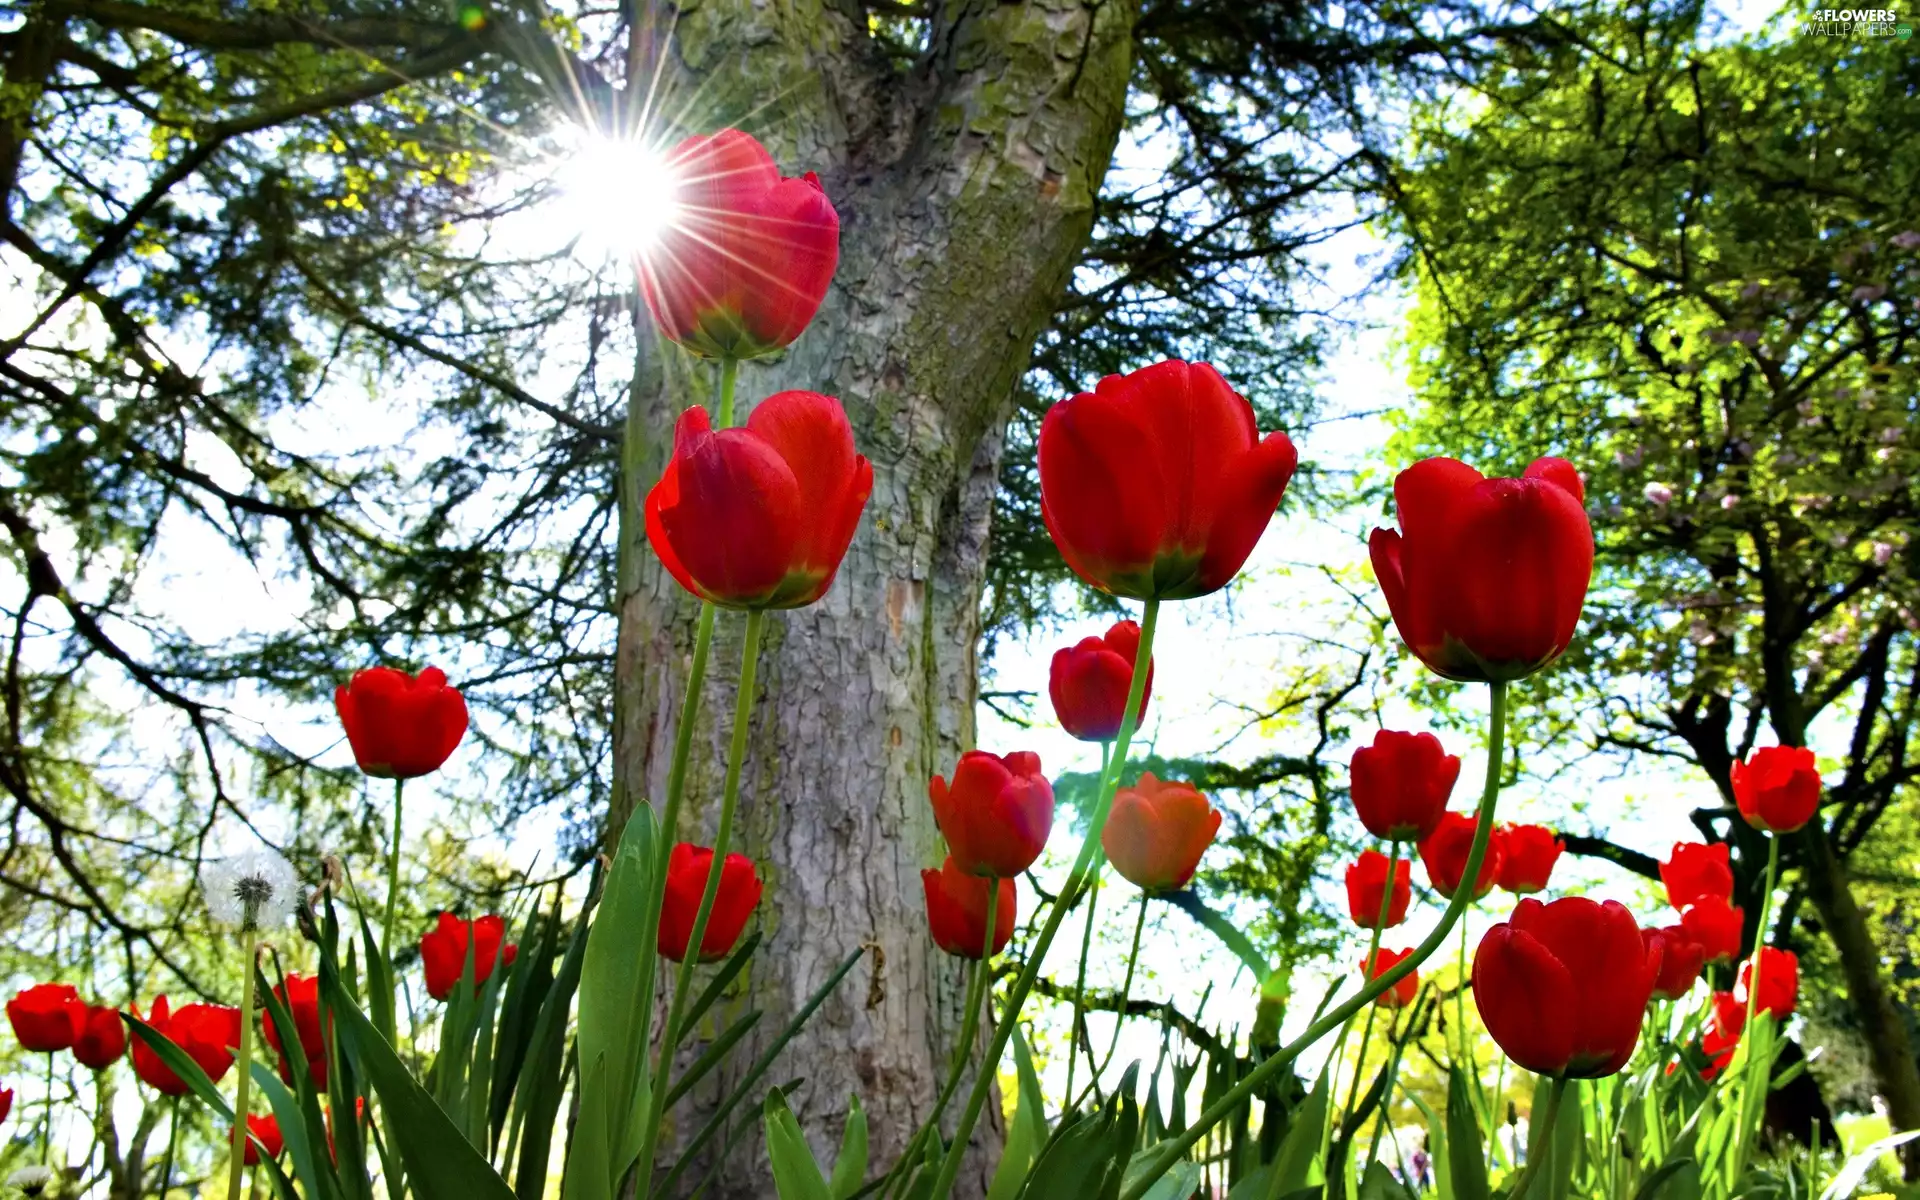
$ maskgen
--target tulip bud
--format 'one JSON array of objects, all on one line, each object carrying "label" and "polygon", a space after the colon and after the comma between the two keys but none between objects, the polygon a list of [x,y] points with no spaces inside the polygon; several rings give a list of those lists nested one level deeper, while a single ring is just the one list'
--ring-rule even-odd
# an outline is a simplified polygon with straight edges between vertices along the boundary
[{"label": "tulip bud", "polygon": [[1678,912],[1704,898],[1728,901],[1732,895],[1734,881],[1729,861],[1729,846],[1725,843],[1675,843],[1669,859],[1659,865],[1659,873],[1670,903]]},{"label": "tulip bud", "polygon": [[1758,830],[1778,834],[1798,831],[1813,817],[1820,803],[1822,782],[1813,751],[1804,747],[1771,746],[1758,749],[1746,761],[1734,763],[1730,772],[1737,807],[1749,825]]},{"label": "tulip bud", "polygon": [[[1411,1004],[1417,995],[1419,982],[1417,970],[1409,973],[1379,995],[1373,1002],[1383,1007],[1399,1009]],[[1364,980],[1369,982],[1390,970],[1411,955],[1411,950],[1396,951],[1382,947],[1369,959],[1361,960],[1361,972]]]},{"label": "tulip bud", "polygon": [[1499,841],[1500,851],[1497,879],[1500,887],[1513,894],[1531,894],[1545,889],[1550,881],[1552,871],[1566,844],[1549,829],[1538,825],[1510,825],[1496,829],[1495,836]]},{"label": "tulip bud", "polygon": [[1102,847],[1118,873],[1143,890],[1153,892],[1182,888],[1191,880],[1200,859],[1218,831],[1223,817],[1196,788],[1184,782],[1162,781],[1146,771],[1135,785],[1118,789],[1102,837]]},{"label": "tulip bud", "polygon": [[1437,737],[1430,733],[1411,734],[1381,729],[1369,746],[1355,750],[1351,765],[1351,795],[1356,812],[1367,829],[1378,838],[1399,841],[1420,841],[1430,836],[1439,825],[1459,775],[1460,758],[1447,754]]},{"label": "tulip bud", "polygon": [[1768,1013],[1782,1022],[1795,1011],[1799,984],[1797,955],[1791,951],[1770,947],[1760,947],[1752,959],[1741,967],[1738,992],[1743,1003],[1754,988],[1754,976],[1757,964],[1759,981],[1754,1000],[1755,1011]]},{"label": "tulip bud", "polygon": [[374,667],[356,672],[347,685],[335,688],[335,706],[360,769],[368,776],[405,779],[423,776],[440,768],[463,738],[470,720],[462,693],[447,685],[445,674],[437,668],[427,667],[417,678],[389,667]]},{"label": "tulip bud", "polygon": [[1572,465],[1558,458],[1537,459],[1520,479],[1487,478],[1462,461],[1433,457],[1402,471],[1393,484],[1401,531],[1377,529],[1370,539],[1372,563],[1395,624],[1408,648],[1438,675],[1462,681],[1517,680],[1556,660],[1570,645],[1590,581],[1594,548],[1580,477]]},{"label": "tulip bud", "polygon": [[1651,998],[1670,1001],[1679,999],[1689,992],[1699,977],[1705,958],[1705,949],[1693,941],[1681,926],[1675,925],[1658,929],[1648,928],[1641,932],[1651,960],[1656,942],[1660,943],[1660,964]]},{"label": "tulip bud", "polygon": [[934,941],[943,951],[958,957],[979,960],[987,942],[987,912],[990,887],[999,891],[994,913],[993,939],[989,955],[999,953],[1010,942],[1017,910],[1017,893],[1012,878],[987,878],[961,870],[950,854],[940,870],[924,869],[922,873],[930,930]]},{"label": "tulip bud", "polygon": [[1051,406],[1042,423],[1038,446],[1042,517],[1067,564],[1087,583],[1110,594],[1137,599],[1184,599],[1208,594],[1225,586],[1239,572],[1273,515],[1297,464],[1297,452],[1283,433],[1259,437],[1252,408],[1210,365],[1168,360],[1128,374],[1103,378],[1092,393],[1081,393]]},{"label": "tulip bud", "polygon": [[[1051,661],[1048,690],[1058,721],[1070,735],[1084,741],[1107,742],[1117,737],[1121,725],[1141,632],[1137,622],[1126,620],[1114,624],[1103,638],[1085,638],[1075,645],[1058,650]],[[1151,690],[1153,669],[1150,658],[1136,721],[1143,720]]]},{"label": "tulip bud", "polygon": [[1516,1063],[1539,1074],[1593,1079],[1617,1073],[1630,1059],[1659,969],[1663,947],[1656,941],[1650,950],[1630,912],[1617,902],[1596,903],[1583,897],[1568,897],[1546,904],[1531,898],[1520,901],[1509,920],[1490,929],[1480,943],[1472,966],[1475,1003],[1490,1035]]},{"label": "tulip bud", "polygon": [[[1347,868],[1345,879],[1351,919],[1360,928],[1370,930],[1379,925],[1381,905],[1388,893],[1388,857],[1374,850],[1366,850]],[[1411,862],[1405,858],[1393,862],[1394,871],[1391,892],[1384,927],[1397,926],[1405,920],[1411,897]]]},{"label": "tulip bud", "polygon": [[[658,953],[676,963],[684,960],[712,866],[713,850],[679,842],[669,856],[666,886],[657,941]],[[698,961],[713,962],[730,954],[762,896],[763,885],[750,858],[730,852],[722,866],[720,883],[698,951]]]},{"label": "tulip bud", "polygon": [[1026,870],[1041,854],[1052,825],[1055,798],[1035,753],[1017,752],[1003,757],[975,749],[962,754],[951,783],[937,774],[930,783],[929,794],[935,818],[959,869],[971,874],[1011,878]]},{"label": "tulip bud", "polygon": [[[1443,896],[1450,899],[1461,884],[1477,831],[1477,818],[1449,811],[1443,817],[1434,833],[1418,844],[1417,849],[1432,886]],[[1477,900],[1493,888],[1501,865],[1501,848],[1497,841],[1489,841],[1474,885],[1473,898]]]},{"label": "tulip bud", "polygon": [[1743,937],[1744,909],[1715,896],[1704,896],[1687,907],[1681,915],[1681,926],[1686,936],[1701,947],[1706,963],[1730,962],[1739,955]]},{"label": "tulip bud", "polygon": [[667,155],[666,169],[675,181],[675,217],[636,261],[642,294],[662,334],[693,353],[704,357],[746,359],[772,354],[794,341],[815,317],[838,265],[839,219],[814,173],[787,179],[758,140],[737,129],[726,129],[715,135],[687,137]]},{"label": "tulip bud", "polygon": [[68,984],[46,983],[32,986],[15,995],[6,1005],[6,1014],[22,1049],[37,1053],[50,1053],[70,1048],[83,1031],[86,1009],[75,988]]}]

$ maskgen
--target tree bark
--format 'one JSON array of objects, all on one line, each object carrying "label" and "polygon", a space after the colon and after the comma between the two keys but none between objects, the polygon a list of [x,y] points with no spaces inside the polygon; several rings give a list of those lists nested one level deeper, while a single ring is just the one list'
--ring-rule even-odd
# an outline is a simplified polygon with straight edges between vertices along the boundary
[{"label": "tree bark", "polygon": [[[930,1107],[960,1023],[962,971],[927,938],[919,870],[939,863],[926,783],[973,743],[980,599],[992,501],[1014,388],[1092,227],[1095,201],[1123,120],[1134,13],[1130,0],[934,4],[927,52],[909,74],[889,67],[868,35],[862,8],[825,0],[709,0],[661,13],[660,110],[691,130],[737,124],[761,136],[787,170],[816,169],[842,217],[842,264],[819,319],[782,359],[741,370],[738,413],[780,388],[804,387],[840,396],[876,475],[871,502],[834,587],[820,603],[770,620],[741,799],[738,849],[759,861],[767,886],[758,919],[767,936],[733,1011],[756,1006],[766,1014],[733,1063],[746,1064],[847,954],[865,945],[869,956],[785,1052],[764,1085],[802,1080],[790,1100],[822,1162],[832,1158],[852,1093],[868,1112],[874,1171],[891,1164]],[[608,827],[663,794],[697,611],[646,547],[637,504],[663,466],[674,415],[712,389],[707,370],[643,331],[635,375],[623,517],[614,810]],[[740,617],[722,613],[698,727],[681,840],[711,841],[738,656]],[[774,1196],[757,1134],[730,1157],[711,1196]],[[956,1196],[983,1195],[1002,1138],[997,1109],[982,1124]],[[670,1137],[685,1141],[737,1079],[737,1065],[683,1101]]]}]

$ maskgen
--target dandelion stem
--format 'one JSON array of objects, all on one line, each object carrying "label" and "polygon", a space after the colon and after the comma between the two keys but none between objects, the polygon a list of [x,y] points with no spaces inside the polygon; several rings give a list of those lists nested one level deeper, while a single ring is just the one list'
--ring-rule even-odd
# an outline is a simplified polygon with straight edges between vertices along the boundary
[{"label": "dandelion stem", "polygon": [[240,1033],[236,1060],[237,1072],[236,1091],[227,1192],[229,1200],[238,1199],[248,1130],[247,1119],[252,1049],[252,1033],[258,932],[253,920],[248,920],[243,930],[244,959]]}]

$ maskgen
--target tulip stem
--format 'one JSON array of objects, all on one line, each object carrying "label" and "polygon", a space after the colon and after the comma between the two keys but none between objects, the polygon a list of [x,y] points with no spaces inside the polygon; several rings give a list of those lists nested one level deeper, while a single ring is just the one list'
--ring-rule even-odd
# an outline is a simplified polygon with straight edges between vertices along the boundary
[{"label": "tulip stem", "polygon": [[[1460,937],[1458,965],[1458,981],[1455,993],[1455,1021],[1458,1052],[1456,1063],[1464,1073],[1468,1068],[1468,1038],[1464,1014],[1464,998],[1469,986],[1470,978],[1467,955],[1468,945],[1468,928],[1464,916],[1459,925]],[[1458,886],[1470,894],[1478,880],[1463,878]],[[1478,1084],[1477,1063],[1472,1064],[1477,1090]]]},{"label": "tulip stem", "polygon": [[681,1033],[680,1027],[694,971],[701,958],[704,937],[719,890],[732,833],[756,687],[757,663],[765,618],[765,611],[757,609],[747,612],[733,724],[720,815],[709,870],[701,900],[678,970],[673,995],[663,1032],[650,1103],[650,1112],[637,1178],[644,1189],[650,1186],[660,1127],[664,1117],[667,1080]]},{"label": "tulip stem", "polygon": [[1764,1102],[1770,1086],[1770,1069],[1762,1065],[1757,1091],[1760,1100],[1755,1104],[1756,1087],[1753,1031],[1758,1007],[1757,1000],[1761,985],[1763,950],[1774,890],[1777,882],[1780,837],[1770,831],[1767,835],[1769,846],[1768,864],[1753,948],[1748,969],[1746,1011],[1741,1036],[1745,1044],[1746,1067],[1742,1072],[1741,1122],[1735,1128],[1730,1165],[1733,1171],[1728,1181],[1730,1189],[1736,1187],[1750,1157],[1753,1133],[1764,1114]]},{"label": "tulip stem", "polygon": [[1130,992],[1141,945],[1149,898],[1149,893],[1142,891],[1135,926],[1118,1005],[1115,1011],[1115,1023],[1108,1050],[1103,1058],[1094,1069],[1087,1091],[1074,1106],[1097,1093],[1099,1078],[1112,1063],[1127,1013]]},{"label": "tulip stem", "polygon": [[974,965],[966,995],[962,1032],[957,1044],[948,1076],[929,1116],[916,1132],[905,1151],[883,1179],[880,1194],[882,1200],[891,1195],[900,1179],[896,1178],[903,1169],[907,1172],[903,1180],[910,1180],[927,1137],[937,1126],[960,1081],[976,1036],[982,1005],[990,1000],[991,961],[1000,887],[998,878],[990,878],[986,911],[984,944],[981,958]]},{"label": "tulip stem", "polygon": [[720,377],[715,428],[724,429],[732,426],[736,385],[739,361],[736,357],[730,355],[720,358]]},{"label": "tulip stem", "polygon": [[1097,803],[1089,821],[1088,829],[1067,881],[1010,992],[1004,1011],[932,1190],[928,1194],[929,1200],[943,1200],[950,1196],[974,1128],[1023,1005],[1035,985],[1047,953],[1079,891],[1086,886],[1132,738],[1145,689],[1160,604],[1158,598],[1146,600],[1141,623],[1141,634],[1132,670],[1128,696],[1112,759],[1102,776]]},{"label": "tulip stem", "polygon": [[389,962],[393,961],[397,902],[401,886],[400,875],[400,850],[401,846],[404,778],[395,778],[393,810],[388,863],[388,884],[383,926],[383,949]]},{"label": "tulip stem", "polygon": [[[1087,966],[1096,919],[1097,903],[1101,888],[1100,875],[1105,855],[1097,850],[1092,863],[1093,878],[1088,897],[1088,904],[1073,999],[1070,1028],[1069,1059],[1066,1081],[1063,1096],[1070,1102],[1074,1094],[1073,1086],[1081,1039]],[[1085,1049],[1091,1067],[1093,1051],[1090,1034]]]},{"label": "tulip stem", "polygon": [[54,1077],[55,1067],[53,1051],[49,1051],[46,1056],[47,1064],[41,1133],[43,1157],[43,1165],[51,1167],[51,1117],[54,1105]]},{"label": "tulip stem", "polygon": [[167,1147],[165,1152],[157,1196],[157,1200],[164,1200],[170,1189],[172,1169],[174,1162],[179,1124],[179,1097],[171,1097],[169,1112],[169,1130]]},{"label": "tulip stem", "polygon": [[1563,1075],[1552,1078],[1543,1116],[1539,1121],[1530,1120],[1529,1138],[1530,1146],[1526,1162],[1506,1200],[1524,1200],[1529,1186],[1543,1163],[1552,1154],[1555,1143],[1554,1133],[1559,1111],[1569,1081]]},{"label": "tulip stem", "polygon": [[[1439,923],[1411,954],[1365,984],[1358,993],[1319,1018],[1302,1035],[1257,1066],[1213,1102],[1180,1134],[1166,1139],[1144,1159],[1143,1168],[1121,1194],[1121,1200],[1140,1200],[1155,1182],[1214,1127],[1231,1114],[1278,1073],[1289,1068],[1301,1052],[1415,970],[1443,945],[1470,902],[1471,888],[1457,887]],[[1497,806],[1504,749],[1508,682],[1492,680],[1487,773],[1476,817],[1476,828],[1462,880],[1476,880],[1491,840],[1492,820]]]},{"label": "tulip stem", "polygon": [[[1399,858],[1399,842],[1390,842],[1390,852],[1383,891],[1371,931],[1368,950],[1362,964],[1363,979],[1372,973],[1392,904]],[[1363,1033],[1343,1111],[1349,1114],[1353,1111],[1377,1005],[1369,1005]],[[1329,1096],[1334,1092],[1334,1075],[1341,1063],[1341,1056],[1352,1025],[1350,1021],[1343,1025],[1332,1055],[1329,1059]],[[1331,1143],[1334,1109],[1330,1104],[1325,1111],[1321,1144],[1322,1161],[1326,1161]]]},{"label": "tulip stem", "polygon": [[243,980],[240,1030],[236,1061],[238,1067],[227,1193],[229,1200],[237,1200],[240,1194],[240,1184],[248,1135],[247,1116],[249,1097],[250,1073],[258,932],[249,912],[243,931]]}]

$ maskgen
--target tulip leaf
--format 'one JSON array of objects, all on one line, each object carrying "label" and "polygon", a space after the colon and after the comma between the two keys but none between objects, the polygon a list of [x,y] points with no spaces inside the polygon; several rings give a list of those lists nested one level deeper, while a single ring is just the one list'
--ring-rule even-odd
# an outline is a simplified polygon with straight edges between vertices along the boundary
[{"label": "tulip leaf", "polygon": [[1689,1157],[1679,1157],[1668,1160],[1645,1178],[1634,1194],[1634,1200],[1656,1200],[1671,1183],[1678,1189],[1685,1183],[1677,1177],[1690,1168],[1693,1176],[1693,1195],[1698,1195],[1698,1165]]},{"label": "tulip leaf", "polygon": [[511,1123],[519,1132],[519,1157],[515,1178],[515,1193],[524,1200],[543,1200],[552,1132],[562,1098],[568,1059],[566,1037],[568,1017],[584,957],[591,907],[581,912],[561,966],[538,1011],[528,1043],[527,1060],[515,1090]]},{"label": "tulip leaf", "polygon": [[232,1107],[196,1061],[175,1043],[143,1020],[128,1013],[121,1013],[122,1018],[136,1037],[159,1057],[164,1065],[178,1077],[195,1097],[212,1109],[220,1124],[229,1125],[233,1119]]},{"label": "tulip leaf", "polygon": [[756,1025],[763,1014],[758,1010],[751,1010],[709,1043],[700,1055],[672,1085],[663,1102],[663,1109],[670,1110],[677,1101],[725,1058],[735,1045]]},{"label": "tulip leaf", "polygon": [[761,931],[756,929],[747,934],[689,1008],[682,1022],[682,1028],[691,1029],[722,995],[725,989],[743,970],[763,938]]},{"label": "tulip leaf", "polygon": [[1327,1119],[1329,1099],[1329,1081],[1327,1072],[1323,1069],[1307,1099],[1291,1115],[1288,1130],[1273,1162],[1273,1175],[1267,1195],[1277,1197],[1311,1186],[1325,1173],[1318,1169],[1321,1140]]},{"label": "tulip leaf", "polygon": [[1550,1145],[1553,1156],[1548,1173],[1542,1181],[1548,1187],[1547,1200],[1568,1200],[1572,1194],[1573,1178],[1579,1166],[1584,1149],[1584,1106],[1581,1102],[1581,1089],[1584,1085],[1579,1081],[1570,1081],[1556,1118]]},{"label": "tulip leaf", "polygon": [[[655,845],[652,809],[641,804],[623,827],[618,850],[604,880],[599,906],[589,929],[579,987],[577,1034],[582,1072],[581,1119],[604,1121],[609,1178],[578,1194],[589,1197],[612,1191],[641,1148],[645,1107],[641,1097],[649,1090],[648,1051],[656,956],[649,945],[635,954],[635,940],[647,936],[646,918],[654,885]],[[603,1062],[604,1076],[596,1083],[592,1065]]]},{"label": "tulip leaf", "polygon": [[695,1158],[708,1142],[725,1128],[726,1121],[735,1108],[758,1083],[780,1053],[818,1008],[866,953],[865,948],[856,948],[820,986],[754,1062],[740,1082],[687,1145],[659,1189],[661,1195],[677,1195],[673,1185],[683,1173],[690,1168]]},{"label": "tulip leaf", "polygon": [[1199,1163],[1183,1160],[1177,1162],[1146,1191],[1141,1195],[1141,1200],[1187,1200],[1200,1185],[1204,1177],[1204,1169]]},{"label": "tulip leaf", "polygon": [[1139,1112],[1133,1096],[1139,1068],[1138,1062],[1131,1065],[1108,1100],[1092,1113],[1073,1113],[1065,1118],[1046,1147],[1039,1154],[1020,1194],[1023,1200],[1052,1200],[1056,1197],[1085,1197],[1096,1200],[1117,1196],[1138,1134]]},{"label": "tulip leaf", "polygon": [[1044,1103],[1031,1053],[1017,1022],[1011,1034],[1015,1055],[1018,1084],[1015,1116],[1010,1125],[1001,1160],[997,1167],[986,1200],[1014,1200],[1024,1183],[1035,1157],[1049,1138]]},{"label": "tulip leaf", "polygon": [[1484,1140],[1475,1114],[1468,1081],[1457,1067],[1449,1070],[1446,1138],[1448,1173],[1451,1179],[1453,1200],[1489,1200],[1490,1193],[1486,1163],[1483,1153]]},{"label": "tulip leaf", "polygon": [[1247,967],[1257,981],[1265,981],[1273,971],[1272,965],[1252,940],[1225,916],[1210,907],[1191,889],[1183,889],[1162,894],[1158,898],[1180,909],[1209,931]]},{"label": "tulip leaf", "polygon": [[532,1038],[532,1022],[552,982],[553,963],[557,953],[560,921],[557,903],[543,919],[537,904],[531,905],[520,941],[520,951],[510,970],[496,1035],[489,1092],[490,1144],[497,1144],[509,1115],[512,1098],[527,1062]]},{"label": "tulip leaf", "polygon": [[360,1011],[352,1005],[329,952],[322,946],[320,969],[322,994],[332,1011],[342,1043],[362,1066],[382,1106],[388,1111],[397,1144],[395,1148],[409,1176],[416,1200],[514,1200],[512,1192],[431,1096],[411,1076],[394,1051]]},{"label": "tulip leaf", "polygon": [[[301,1102],[264,1063],[253,1065],[253,1079],[266,1099],[281,1132],[284,1151],[291,1157],[296,1177],[309,1196],[330,1197],[338,1194],[336,1182],[314,1153],[314,1138]],[[323,1124],[317,1132],[324,1145],[326,1131]]]},{"label": "tulip leaf", "polygon": [[1357,1200],[1417,1200],[1415,1193],[1382,1162],[1375,1160],[1368,1165],[1360,1181]]},{"label": "tulip leaf", "polygon": [[833,1196],[780,1089],[771,1089],[768,1094],[764,1108],[765,1137],[775,1183],[780,1200],[833,1200]]},{"label": "tulip leaf", "polygon": [[868,1129],[866,1117],[857,1096],[850,1096],[848,1113],[841,1144],[828,1185],[832,1200],[848,1200],[858,1192],[866,1176],[869,1160]]}]

